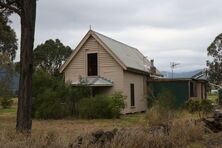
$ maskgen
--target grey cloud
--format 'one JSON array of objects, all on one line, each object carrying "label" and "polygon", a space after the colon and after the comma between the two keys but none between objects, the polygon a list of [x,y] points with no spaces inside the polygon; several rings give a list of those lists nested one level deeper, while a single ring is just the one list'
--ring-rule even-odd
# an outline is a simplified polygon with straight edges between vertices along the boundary
[{"label": "grey cloud", "polygon": [[[35,46],[50,38],[54,39],[58,38],[65,44],[70,46],[74,49],[77,44],[88,30],[91,23],[93,29],[113,38],[138,48],[141,52],[151,58],[155,58],[155,63],[160,70],[168,69],[170,61],[179,61],[183,63],[183,67],[177,70],[186,70],[206,67],[205,66],[205,61],[207,58],[206,48],[214,38],[217,35],[221,32],[222,21],[221,17],[222,11],[221,7],[222,1],[218,0],[158,0],[154,1],[150,0],[138,0],[136,1],[130,0],[67,0],[63,1],[59,0],[46,0],[38,0],[36,27]],[[20,30],[19,18],[14,15],[12,17],[13,24],[12,25],[15,29],[19,38]],[[19,60],[19,53],[16,59]]]},{"label": "grey cloud", "polygon": [[[84,0],[80,1],[76,1],[68,0],[62,3],[60,0],[53,0],[54,4],[52,6],[51,1],[47,0],[43,0],[38,2],[38,7],[37,24],[39,28],[49,30],[53,29],[71,29],[75,28],[78,29],[88,27],[89,23],[90,24],[101,29],[107,30],[120,30],[128,28],[135,26],[153,26],[163,28],[181,28],[185,29],[193,27],[199,27],[208,25],[213,22],[218,22],[217,18],[221,15],[222,9],[218,9],[219,1],[213,3],[209,2],[211,1],[205,2],[199,0],[195,1],[188,0],[184,1],[180,1],[172,0],[168,1],[164,0],[153,1],[137,0],[139,1],[121,0],[122,1],[116,0],[108,1],[100,0],[86,1]],[[66,26],[65,28],[64,27],[64,21]]]}]

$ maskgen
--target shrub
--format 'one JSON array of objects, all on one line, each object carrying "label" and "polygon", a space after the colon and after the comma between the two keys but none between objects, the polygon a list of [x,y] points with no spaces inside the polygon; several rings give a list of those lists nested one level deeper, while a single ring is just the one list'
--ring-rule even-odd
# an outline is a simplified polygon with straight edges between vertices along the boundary
[{"label": "shrub", "polygon": [[213,111],[213,107],[212,102],[211,100],[203,99],[205,100],[201,100],[200,104],[201,108],[201,111],[204,112],[202,113],[206,115],[207,114]]},{"label": "shrub", "polygon": [[155,100],[155,101],[152,107],[148,110],[147,115],[149,124],[151,125],[168,124],[171,119],[174,118],[175,106],[175,98],[170,91],[166,90],[161,91]]},{"label": "shrub", "polygon": [[111,99],[107,96],[96,96],[92,98],[88,98],[82,99],[79,103],[79,109],[80,117],[83,118],[95,119],[96,118],[112,118],[112,112],[109,104],[110,100]]},{"label": "shrub", "polygon": [[66,98],[66,102],[68,106],[69,111],[71,116],[78,116],[79,114],[78,108],[79,108],[78,104],[81,99],[85,98],[89,98],[91,94],[91,88],[87,85],[85,80],[80,77],[80,84],[75,87],[68,87],[67,97]]},{"label": "shrub", "polygon": [[69,115],[73,116],[77,116],[79,114],[78,107],[78,103],[82,98],[89,97],[91,92],[89,87],[88,87],[83,79],[80,79],[80,84],[76,87],[71,86],[70,84],[66,84],[62,78],[50,75],[47,73],[43,71],[36,71],[33,76],[33,104],[32,113],[33,117],[40,118],[48,119],[49,118],[62,118]]},{"label": "shrub", "polygon": [[39,71],[33,75],[33,98],[32,113],[33,117],[47,119],[53,118],[54,119],[62,118],[68,115],[69,115],[68,108],[66,103],[66,99],[69,91],[68,91],[70,86],[65,84],[62,79],[61,79],[57,77],[51,76],[45,72]]},{"label": "shrub", "polygon": [[190,113],[198,113],[200,118],[203,116],[204,116],[213,111],[213,108],[212,101],[207,99],[190,99],[186,102],[185,107]]},{"label": "shrub", "polygon": [[148,122],[150,126],[154,126],[164,124],[168,124],[170,121],[171,120],[175,117],[175,111],[168,108],[161,107],[161,105],[157,103],[155,103],[147,112],[147,114]]},{"label": "shrub", "polygon": [[123,95],[122,92],[116,92],[112,95],[111,96],[111,100],[112,98],[111,102],[113,117],[115,118],[119,118],[120,116],[121,110],[125,108],[125,104],[124,100],[126,99],[126,96]]},{"label": "shrub", "polygon": [[4,97],[5,98],[0,98],[0,101],[2,108],[10,108],[12,106],[13,102],[14,101],[10,98]]},{"label": "shrub", "polygon": [[185,104],[185,108],[191,113],[192,113],[196,112],[200,110],[200,101],[198,100],[189,99]]},{"label": "shrub", "polygon": [[38,95],[38,98],[35,103],[36,107],[35,114],[33,115],[37,118],[46,119],[52,119],[50,118],[56,119],[66,117],[64,116],[68,115],[67,106],[64,101],[62,97],[60,96],[59,92],[52,91],[51,89],[48,89],[43,92],[43,93]]},{"label": "shrub", "polygon": [[117,118],[120,116],[121,108],[122,110],[125,106],[124,101],[125,98],[121,93],[117,92],[119,93],[115,93],[111,96],[96,96],[92,98],[87,98],[80,100],[79,105],[79,109],[80,117],[85,118],[91,119],[102,118]]}]

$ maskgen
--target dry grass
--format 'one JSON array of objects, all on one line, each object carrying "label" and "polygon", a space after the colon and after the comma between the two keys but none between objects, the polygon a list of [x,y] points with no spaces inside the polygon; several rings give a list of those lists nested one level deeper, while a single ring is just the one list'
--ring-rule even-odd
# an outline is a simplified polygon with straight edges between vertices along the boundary
[{"label": "dry grass", "polygon": [[15,148],[38,147],[66,147],[75,140],[77,136],[82,135],[88,134],[94,131],[101,129],[106,130],[110,130],[114,128],[125,128],[123,127],[135,128],[144,126],[146,122],[143,114],[139,114],[131,115],[124,116],[120,119],[88,120],[73,119],[55,120],[33,120],[32,133],[31,137],[26,137],[15,132],[16,110],[15,108],[11,109],[0,109],[0,148],[12,148],[17,147]]},{"label": "dry grass", "polygon": [[[179,119],[172,122],[172,124],[168,133],[164,133],[163,131],[159,130],[154,131],[150,131],[150,128],[140,127],[142,128],[126,128],[119,130],[112,141],[105,141],[105,143],[97,142],[99,143],[93,143],[92,141],[93,137],[88,134],[83,138],[83,144],[79,145],[79,146],[83,148],[86,147],[96,147],[103,148],[101,147],[110,148],[120,148],[124,147],[129,148],[171,148],[185,147],[188,146],[190,143],[199,142],[204,139],[203,138],[204,132],[203,127],[199,125],[195,125],[194,123],[189,120],[183,120]],[[72,144],[76,146],[76,143]]]},{"label": "dry grass", "polygon": [[[19,134],[15,132],[15,119],[16,111],[15,109],[5,110],[0,109],[0,148],[30,148],[28,147],[36,148],[63,148],[68,147],[72,144],[76,143],[76,138],[81,135],[81,136],[86,137],[81,147],[99,147],[116,148],[120,148],[124,147],[131,148],[139,147],[144,148],[148,147],[157,148],[185,147],[189,147],[196,146],[204,147],[203,140],[204,142],[204,131],[202,125],[198,124],[197,126],[191,119],[196,117],[191,115],[184,111],[176,113],[177,115],[170,119],[170,129],[167,134],[162,132],[161,130],[156,132],[150,132],[149,130],[147,114],[137,114],[124,116],[120,119],[111,120],[80,120],[75,119],[53,120],[33,120],[33,124],[32,135],[28,137],[24,135]],[[90,143],[90,137],[91,133],[100,129],[105,130],[105,131],[115,129],[113,128],[118,128],[119,130],[114,138],[111,142],[107,141],[103,145]],[[158,119],[154,116],[153,116],[156,121]],[[157,113],[153,113],[154,115]]]},{"label": "dry grass", "polygon": [[[111,142],[107,141],[104,145],[90,143],[90,138],[85,140],[81,147],[96,147],[119,148],[125,147],[129,148],[133,148],[138,147],[143,148],[150,147],[154,148],[171,147],[185,147],[190,143],[199,141],[203,139],[202,135],[203,133],[201,126],[191,126],[187,122],[179,121],[175,121],[170,130],[169,135],[166,135],[161,132],[151,133],[148,132],[148,128],[140,127],[128,128],[124,128],[120,130]],[[26,137],[23,135],[17,134],[14,129],[10,129],[4,128],[0,133],[0,145],[4,148],[24,148],[28,147],[39,148],[47,147],[52,148],[64,148],[69,146],[70,144],[75,143],[75,140],[78,135],[90,135],[92,131],[102,128],[94,125],[88,127],[84,124],[80,126],[75,125],[71,127],[70,125],[65,122],[59,122],[66,125],[56,124],[62,126],[55,129],[53,129],[47,125],[41,127],[35,125],[31,137]],[[41,130],[37,131],[37,128]],[[63,130],[64,126],[66,128]]]}]

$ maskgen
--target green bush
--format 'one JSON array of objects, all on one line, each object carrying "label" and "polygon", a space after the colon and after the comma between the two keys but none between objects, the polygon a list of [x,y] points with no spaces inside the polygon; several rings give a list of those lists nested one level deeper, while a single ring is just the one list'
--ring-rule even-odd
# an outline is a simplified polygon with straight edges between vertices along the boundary
[{"label": "green bush", "polygon": [[185,104],[185,108],[191,113],[192,113],[196,112],[200,110],[200,101],[198,100],[189,99]]},{"label": "green bush", "polygon": [[164,89],[159,93],[157,97],[155,97],[153,104],[149,109],[147,112],[147,116],[149,125],[156,126],[154,125],[165,124],[169,124],[169,122],[171,119],[175,117],[175,110],[176,108],[175,97],[173,96],[171,91]]},{"label": "green bush", "polygon": [[121,110],[125,108],[125,104],[124,100],[126,99],[126,96],[123,95],[122,92],[116,92],[112,95],[111,96],[111,103],[112,113],[114,118],[119,118],[120,116]]},{"label": "green bush", "polygon": [[62,78],[60,77],[53,76],[43,71],[36,71],[33,76],[33,99],[32,112],[32,116],[36,118],[41,118],[48,119],[52,118],[56,119],[61,118],[68,116],[77,116],[79,115],[78,106],[78,102],[82,99],[90,96],[90,91],[91,93],[90,87],[88,87],[83,79],[80,79],[80,83],[81,82],[78,86],[74,87],[69,84],[66,84]]},{"label": "green bush", "polygon": [[110,105],[109,107],[109,102],[110,98],[106,96],[98,96],[91,98],[87,98],[80,100],[79,105],[79,109],[80,117],[83,118],[93,119],[98,118],[110,118],[112,117],[111,112]]},{"label": "green bush", "polygon": [[110,96],[97,96],[93,98],[90,98],[91,94],[91,88],[87,86],[87,84],[84,80],[80,78],[80,84],[74,87],[69,84],[67,84],[59,77],[52,76],[45,72],[41,71],[36,71],[33,76],[33,97],[32,116],[36,118],[49,119],[54,119],[63,118],[67,116],[74,116],[93,119],[96,118],[119,118],[121,110],[125,107],[124,101],[125,97],[119,91]]},{"label": "green bush", "polygon": [[53,118],[54,119],[62,118],[68,115],[69,115],[66,99],[69,91],[70,86],[65,84],[62,79],[52,76],[51,76],[45,72],[39,71],[33,75],[33,95],[32,116],[36,118],[49,119]]},{"label": "green bush", "polygon": [[124,102],[125,96],[122,95],[122,93],[118,92],[110,96],[96,96],[92,98],[87,98],[80,100],[79,105],[79,109],[80,117],[83,118],[93,119],[100,118],[108,118],[106,119],[113,118],[117,118],[120,116],[121,108],[122,110],[125,106],[125,104]]},{"label": "green bush", "polygon": [[212,112],[213,110],[213,108],[212,101],[208,99],[190,99],[186,102],[185,107],[190,113],[198,113],[200,118],[205,115],[207,115],[207,114]]},{"label": "green bush", "polygon": [[52,89],[47,89],[41,94],[39,94],[38,99],[37,101],[36,99],[35,105],[37,106],[35,112],[34,116],[37,118],[46,119],[51,119],[51,118],[55,119],[62,118],[68,115],[67,105],[65,103],[59,93],[56,92],[51,90]]},{"label": "green bush", "polygon": [[87,85],[85,80],[81,78],[80,79],[80,84],[75,87],[69,87],[68,89],[66,100],[67,106],[68,104],[68,109],[69,111],[71,116],[78,116],[79,114],[79,109],[78,111],[79,106],[78,104],[81,99],[85,98],[89,98],[91,94],[91,88]]},{"label": "green bush", "polygon": [[202,100],[200,104],[201,110],[203,113],[203,114],[207,114],[213,111],[213,107],[212,102],[213,101],[205,99],[203,100]]},{"label": "green bush", "polygon": [[5,98],[0,98],[0,103],[3,109],[4,108],[5,109],[6,108],[10,108],[12,106],[13,102],[14,101],[10,98],[4,97]]}]

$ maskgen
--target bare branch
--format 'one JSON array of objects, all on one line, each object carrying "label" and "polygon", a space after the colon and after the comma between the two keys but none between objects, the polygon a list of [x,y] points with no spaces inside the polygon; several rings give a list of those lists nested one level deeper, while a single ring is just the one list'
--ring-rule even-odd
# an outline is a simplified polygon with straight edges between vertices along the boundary
[{"label": "bare branch", "polygon": [[16,13],[21,16],[21,14],[20,10],[8,4],[1,2],[0,1],[0,5],[3,9],[4,8],[8,9]]}]

